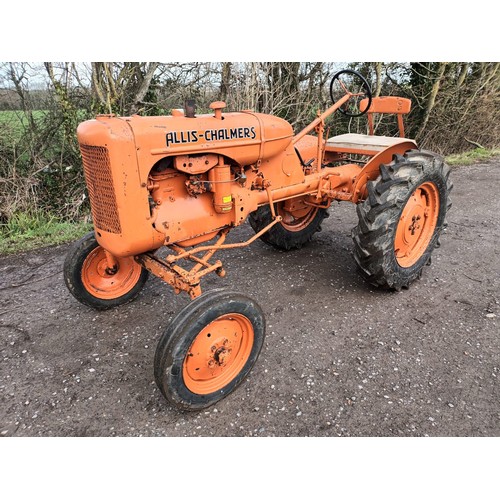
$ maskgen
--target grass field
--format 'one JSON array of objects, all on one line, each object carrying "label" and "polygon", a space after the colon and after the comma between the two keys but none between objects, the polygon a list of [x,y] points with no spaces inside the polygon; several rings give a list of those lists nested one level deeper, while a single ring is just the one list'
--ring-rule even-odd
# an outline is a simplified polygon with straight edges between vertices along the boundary
[{"label": "grass field", "polygon": [[[29,126],[29,120],[26,113],[18,110],[14,111],[0,111],[0,135],[6,135],[11,137],[20,138],[23,133]],[[48,112],[44,110],[37,110],[32,112],[32,115],[35,122],[41,122],[47,114]]]}]

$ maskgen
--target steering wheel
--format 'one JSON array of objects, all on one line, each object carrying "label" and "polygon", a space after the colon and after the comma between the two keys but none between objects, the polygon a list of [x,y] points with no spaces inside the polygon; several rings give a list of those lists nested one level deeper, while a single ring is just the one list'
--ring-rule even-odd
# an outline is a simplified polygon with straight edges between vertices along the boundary
[{"label": "steering wheel", "polygon": [[[357,105],[357,99],[355,104],[350,100],[340,107],[339,111],[346,116],[351,117],[359,117],[366,113],[370,108],[372,101],[372,94],[370,86],[365,78],[358,72],[353,70],[346,69],[338,72],[332,78],[330,86],[330,96],[334,104],[337,100],[334,96],[334,85],[338,80],[338,82],[346,94],[350,94],[354,97],[368,97],[368,104],[364,110],[365,111],[353,112],[356,108],[360,109]],[[361,85],[358,92],[351,93],[344,84],[340,78],[340,76],[345,74],[353,76],[361,81]]]}]

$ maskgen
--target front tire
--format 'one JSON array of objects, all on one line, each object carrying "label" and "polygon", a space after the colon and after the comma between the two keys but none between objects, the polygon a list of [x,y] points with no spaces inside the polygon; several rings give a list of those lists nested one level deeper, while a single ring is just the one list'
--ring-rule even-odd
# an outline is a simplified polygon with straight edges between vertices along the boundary
[{"label": "front tire", "polygon": [[263,345],[265,334],[265,322],[263,312],[256,302],[242,294],[221,290],[214,290],[205,293],[188,304],[173,318],[160,340],[155,353],[154,368],[155,380],[162,393],[173,405],[182,410],[199,410],[209,407],[228,395],[243,381],[254,365]]},{"label": "front tire", "polygon": [[368,198],[357,206],[359,224],[351,231],[354,242],[354,257],[364,278],[374,286],[398,290],[409,287],[412,282],[421,276],[423,267],[430,262],[431,253],[439,243],[439,237],[445,226],[445,217],[451,205],[449,195],[453,186],[449,176],[450,170],[440,157],[431,153],[420,151],[412,151],[402,156],[396,155],[391,163],[380,167],[380,175],[376,180],[367,182]]},{"label": "front tire", "polygon": [[78,301],[97,310],[106,310],[132,301],[142,289],[149,275],[148,271],[140,266],[132,257],[125,257],[117,258],[117,267],[111,271],[107,268],[107,262],[104,250],[98,243],[93,232],[75,242],[70,248],[66,256],[63,270],[64,278],[67,288]]}]

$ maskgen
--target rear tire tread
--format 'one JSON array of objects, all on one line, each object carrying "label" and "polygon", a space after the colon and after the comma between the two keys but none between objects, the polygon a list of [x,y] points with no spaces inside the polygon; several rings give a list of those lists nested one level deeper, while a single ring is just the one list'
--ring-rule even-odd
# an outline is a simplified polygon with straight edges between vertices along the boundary
[{"label": "rear tire tread", "polygon": [[[423,266],[429,262],[432,251],[439,245],[439,238],[446,225],[445,216],[452,204],[448,196],[454,186],[449,178],[450,170],[441,157],[426,151],[411,151],[403,155],[394,155],[392,163],[380,166],[380,175],[376,180],[367,182],[368,197],[364,202],[357,205],[358,224],[352,231],[354,246],[354,258],[363,277],[372,285],[383,288],[399,290],[406,288],[416,279],[421,276]],[[415,189],[429,178],[438,186],[440,195],[440,207],[437,225],[430,242],[420,258],[414,265],[408,268],[400,267],[395,259],[394,244],[395,232],[400,215],[408,199]]]}]

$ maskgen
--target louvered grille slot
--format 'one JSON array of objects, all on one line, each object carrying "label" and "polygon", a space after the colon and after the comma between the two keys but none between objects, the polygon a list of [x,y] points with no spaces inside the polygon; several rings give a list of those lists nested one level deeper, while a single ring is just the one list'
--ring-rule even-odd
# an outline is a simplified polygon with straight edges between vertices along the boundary
[{"label": "louvered grille slot", "polygon": [[109,156],[107,147],[97,146],[92,146],[80,144],[80,148],[83,164],[85,177],[90,199],[93,221],[95,226],[103,230],[111,233],[120,234],[121,230],[111,172]]}]

